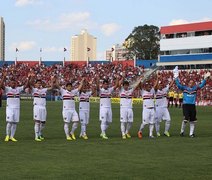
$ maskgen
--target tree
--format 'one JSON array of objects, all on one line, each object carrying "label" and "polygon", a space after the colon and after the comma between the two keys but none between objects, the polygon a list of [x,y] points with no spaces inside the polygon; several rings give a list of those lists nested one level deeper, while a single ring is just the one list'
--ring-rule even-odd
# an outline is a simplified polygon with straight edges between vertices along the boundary
[{"label": "tree", "polygon": [[127,59],[131,59],[135,57],[137,58],[135,59],[143,59],[148,60],[153,59],[157,59],[160,49],[159,40],[160,42],[160,34],[159,29],[157,26],[151,25],[146,25],[142,26],[135,27],[131,34],[125,39],[124,46],[127,48],[128,52],[125,56]]}]

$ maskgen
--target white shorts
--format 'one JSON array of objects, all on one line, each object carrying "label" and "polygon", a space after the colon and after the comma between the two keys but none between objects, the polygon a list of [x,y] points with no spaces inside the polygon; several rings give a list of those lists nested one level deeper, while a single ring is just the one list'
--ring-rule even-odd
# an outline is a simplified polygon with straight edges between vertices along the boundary
[{"label": "white shorts", "polygon": [[44,122],[46,121],[47,113],[46,108],[47,107],[43,106],[34,105],[33,112],[33,116],[34,120],[36,120]]},{"label": "white shorts", "polygon": [[158,121],[161,122],[162,120],[171,121],[170,114],[167,108],[165,107],[156,107],[156,111],[155,118],[158,123]]},{"label": "white shorts", "polygon": [[89,122],[89,117],[90,119],[89,115],[90,116],[89,110],[79,110],[79,115],[81,124],[88,124]]},{"label": "white shorts", "polygon": [[120,122],[133,122],[133,112],[132,108],[125,108],[121,107],[120,110]]},{"label": "white shorts", "polygon": [[78,122],[79,120],[78,114],[77,113],[75,109],[64,109],[62,113],[64,122],[68,123],[73,122]]},{"label": "white shorts", "polygon": [[154,108],[150,109],[147,108],[143,108],[142,116],[143,118],[143,124],[154,124],[155,122],[155,109]]},{"label": "white shorts", "polygon": [[112,122],[112,109],[109,107],[105,108],[107,107],[100,107],[100,111],[99,115],[100,121],[109,122],[109,123]]},{"label": "white shorts", "polygon": [[18,123],[20,118],[20,108],[8,108],[7,106],[6,111],[6,121],[9,122],[13,122]]}]

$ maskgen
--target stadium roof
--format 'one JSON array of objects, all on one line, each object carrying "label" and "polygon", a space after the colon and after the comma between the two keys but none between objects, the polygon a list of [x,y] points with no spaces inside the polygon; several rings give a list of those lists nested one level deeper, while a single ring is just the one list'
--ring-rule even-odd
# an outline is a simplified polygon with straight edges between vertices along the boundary
[{"label": "stadium roof", "polygon": [[168,34],[181,33],[186,32],[199,31],[203,31],[212,30],[212,21],[210,21],[206,22],[193,23],[187,24],[176,25],[168,26],[162,26],[160,30],[160,33],[163,34]]}]

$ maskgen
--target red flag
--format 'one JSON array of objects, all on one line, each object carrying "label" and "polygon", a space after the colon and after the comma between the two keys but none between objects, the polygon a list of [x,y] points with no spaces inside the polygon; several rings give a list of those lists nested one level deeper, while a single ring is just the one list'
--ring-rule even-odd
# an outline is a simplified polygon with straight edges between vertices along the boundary
[{"label": "red flag", "polygon": [[16,48],[16,52],[19,52],[19,50],[20,49]]},{"label": "red flag", "polygon": [[65,49],[64,47],[64,52],[67,51],[66,47]]},{"label": "red flag", "polygon": [[87,51],[90,51],[91,50],[88,46],[87,49]]}]

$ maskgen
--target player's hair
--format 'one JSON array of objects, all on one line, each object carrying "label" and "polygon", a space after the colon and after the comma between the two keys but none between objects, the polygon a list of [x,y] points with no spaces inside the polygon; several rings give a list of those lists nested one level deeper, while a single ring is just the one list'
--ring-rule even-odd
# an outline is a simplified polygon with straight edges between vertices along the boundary
[{"label": "player's hair", "polygon": [[108,79],[104,79],[103,82],[103,84],[108,84],[109,83]]},{"label": "player's hair", "polygon": [[70,85],[72,86],[72,84],[73,83],[69,82],[67,84],[66,82],[66,87]]},{"label": "player's hair", "polygon": [[125,85],[129,85],[129,81],[125,80],[123,83],[123,87]]},{"label": "player's hair", "polygon": [[42,80],[40,79],[38,79],[34,82],[36,83],[41,82],[42,84]]}]

